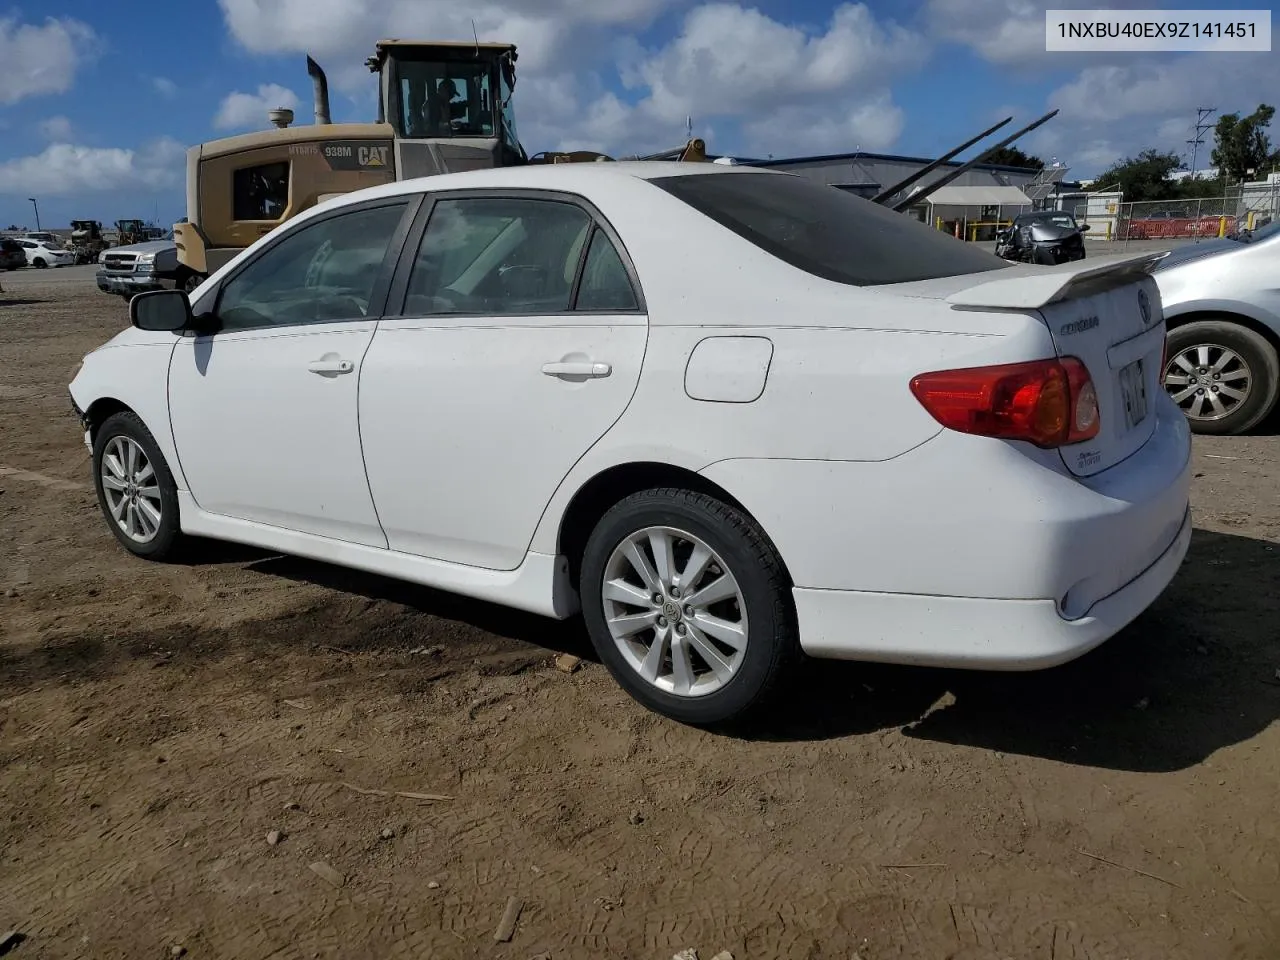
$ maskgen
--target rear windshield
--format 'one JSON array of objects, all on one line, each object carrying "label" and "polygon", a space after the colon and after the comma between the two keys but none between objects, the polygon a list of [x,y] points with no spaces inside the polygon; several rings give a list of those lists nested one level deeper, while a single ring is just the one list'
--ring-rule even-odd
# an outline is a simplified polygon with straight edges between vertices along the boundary
[{"label": "rear windshield", "polygon": [[746,173],[696,174],[655,178],[649,181],[776,257],[807,272],[832,281],[859,286],[899,283],[990,271],[1010,265],[982,248],[952,237],[913,218],[847,192],[794,175],[762,172]]}]

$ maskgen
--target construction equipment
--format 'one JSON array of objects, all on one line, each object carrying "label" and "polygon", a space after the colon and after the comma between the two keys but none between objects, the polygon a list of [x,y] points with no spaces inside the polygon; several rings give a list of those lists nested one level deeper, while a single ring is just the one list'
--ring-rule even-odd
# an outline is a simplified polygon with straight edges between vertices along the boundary
[{"label": "construction equipment", "polygon": [[[378,76],[378,116],[374,123],[332,123],[326,74],[310,56],[306,65],[313,84],[315,124],[292,126],[293,111],[281,108],[268,112],[273,128],[199,144],[187,151],[187,218],[173,227],[185,288],[190,289],[249,245],[298,213],[332,196],[391,181],[475,169],[540,163],[589,162],[614,159],[591,151],[551,152],[529,157],[518,139],[513,99],[517,53],[514,44],[391,40],[379,41],[365,65]],[[643,158],[707,161],[704,141],[692,137],[684,146]]]},{"label": "construction equipment", "polygon": [[143,219],[127,219],[125,220],[117,220],[115,224],[117,235],[116,246],[123,246],[141,242],[148,238],[148,231]]},{"label": "construction equipment", "polygon": [[72,231],[70,236],[71,246],[77,264],[82,264],[95,262],[100,254],[109,247],[102,234],[102,224],[95,220],[71,220]]}]

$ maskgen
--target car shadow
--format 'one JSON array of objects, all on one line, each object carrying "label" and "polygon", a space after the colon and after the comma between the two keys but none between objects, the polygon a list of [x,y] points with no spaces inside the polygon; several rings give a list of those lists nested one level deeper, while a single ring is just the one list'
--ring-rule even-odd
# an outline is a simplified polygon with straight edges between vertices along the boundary
[{"label": "car shadow", "polygon": [[0,294],[0,307],[11,307],[41,304],[49,302],[48,300],[37,298],[19,298],[6,297]]},{"label": "car shadow", "polygon": [[[1280,659],[1275,625],[1280,623],[1280,545],[1248,537],[1196,529],[1184,567],[1159,600],[1134,623],[1094,651],[1062,667],[1027,673],[962,671],[863,663],[804,660],[769,709],[751,721],[715,731],[718,736],[738,741],[812,742],[899,730],[908,738],[1032,756],[1077,765],[1143,772],[1168,772],[1196,765],[1220,750],[1249,740],[1280,718]],[[472,657],[488,658],[505,672],[545,661],[547,654],[564,652],[598,663],[580,617],[560,621],[387,578],[231,544],[208,544],[188,564],[238,563],[259,574],[333,589],[334,602],[225,630],[191,628],[105,637],[97,630],[64,637],[22,655],[0,653],[0,674],[23,686],[67,676],[102,675],[137,657],[216,658],[249,646],[272,653],[318,645],[345,653],[409,653],[431,645],[449,670],[474,669]],[[366,607],[347,602],[357,596],[372,602]]]},{"label": "car shadow", "polygon": [[580,616],[563,621],[399,580],[290,556],[265,555],[247,564],[250,570],[303,583],[317,585],[372,600],[389,602],[437,619],[458,622],[496,636],[539,647],[555,653],[568,653],[593,662],[599,662]]},{"label": "car shadow", "polygon": [[808,739],[878,731],[897,725],[907,737],[1038,757],[1079,765],[1148,772],[1176,771],[1201,762],[1216,751],[1250,739],[1280,717],[1280,655],[1276,642],[1276,624],[1280,622],[1280,546],[1266,541],[1196,529],[1185,565],[1158,601],[1126,629],[1090,653],[1056,669],[1021,673],[934,670],[871,664],[808,664],[788,702],[775,710],[775,717],[737,735],[771,740]]},{"label": "car shadow", "polygon": [[[934,669],[865,663],[804,660],[773,706],[762,717],[719,733],[744,740],[801,742],[873,733],[898,727],[907,737],[1051,759],[1066,763],[1138,771],[1172,771],[1199,763],[1219,749],[1250,739],[1280,717],[1280,655],[1275,640],[1275,624],[1280,623],[1280,546],[1258,539],[1197,529],[1182,570],[1159,600],[1137,621],[1094,651],[1064,666],[1042,671],[1007,673]],[[465,623],[498,636],[599,662],[579,618],[557,621],[393,580],[288,557],[268,557],[249,564],[255,570],[399,604],[427,615]]]}]

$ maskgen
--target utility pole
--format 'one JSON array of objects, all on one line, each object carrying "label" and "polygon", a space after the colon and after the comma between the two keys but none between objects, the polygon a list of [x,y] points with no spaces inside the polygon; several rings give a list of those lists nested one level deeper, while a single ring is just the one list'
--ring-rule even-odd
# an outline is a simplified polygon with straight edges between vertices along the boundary
[{"label": "utility pole", "polygon": [[1204,144],[1203,134],[1212,128],[1213,124],[1205,122],[1208,115],[1214,112],[1217,108],[1206,108],[1200,107],[1197,112],[1197,120],[1194,127],[1195,131],[1195,137],[1185,142],[1192,146],[1193,153],[1190,179],[1194,180],[1198,171],[1198,147]]},{"label": "utility pole", "polygon": [[37,232],[41,231],[41,227],[38,209],[38,204],[36,198],[28,198],[33,205],[35,211],[35,215]]}]

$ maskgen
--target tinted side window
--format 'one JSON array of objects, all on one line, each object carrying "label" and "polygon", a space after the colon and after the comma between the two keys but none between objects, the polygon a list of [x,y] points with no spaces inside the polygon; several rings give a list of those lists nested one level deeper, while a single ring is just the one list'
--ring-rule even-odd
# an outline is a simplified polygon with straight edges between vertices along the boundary
[{"label": "tinted side window", "polygon": [[625,267],[614,245],[602,229],[596,228],[592,235],[586,258],[575,307],[578,311],[625,311],[638,309],[638,301]]},{"label": "tinted side window", "polygon": [[438,201],[432,211],[411,272],[405,313],[416,316],[457,313],[489,315],[564,313],[568,310],[582,250],[592,226],[590,215],[575,205],[558,201],[515,198],[473,198]]},{"label": "tinted side window", "polygon": [[242,329],[364,317],[390,242],[408,203],[398,203],[335,216],[301,227],[257,257],[223,287],[216,311],[224,329]]},{"label": "tinted side window", "polygon": [[233,174],[233,220],[278,220],[284,213],[289,203],[289,162],[283,161],[235,170]]},{"label": "tinted side window", "polygon": [[949,236],[902,213],[853,195],[795,175],[755,172],[692,175],[658,178],[649,181],[776,257],[804,271],[832,281],[859,286],[907,282],[1008,268],[1010,264],[986,250]]}]

